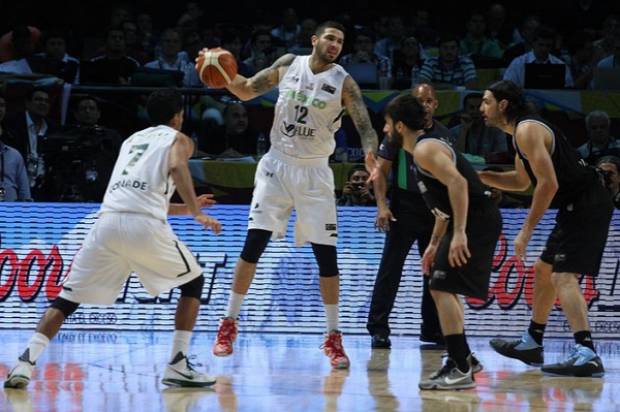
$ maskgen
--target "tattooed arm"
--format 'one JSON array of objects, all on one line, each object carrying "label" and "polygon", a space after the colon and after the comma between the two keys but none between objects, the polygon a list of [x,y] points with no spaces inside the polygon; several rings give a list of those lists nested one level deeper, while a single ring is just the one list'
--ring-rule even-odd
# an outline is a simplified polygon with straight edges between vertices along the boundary
[{"label": "tattooed arm", "polygon": [[278,85],[279,81],[293,61],[296,56],[292,54],[285,54],[276,60],[271,66],[260,71],[250,78],[246,78],[238,74],[231,83],[226,86],[229,91],[234,94],[242,100],[250,100],[267,92]]},{"label": "tattooed arm", "polygon": [[367,109],[363,101],[361,90],[355,81],[349,75],[344,81],[342,94],[343,102],[360,136],[363,150],[366,154],[375,151],[378,146],[378,139],[377,134],[372,126]]}]

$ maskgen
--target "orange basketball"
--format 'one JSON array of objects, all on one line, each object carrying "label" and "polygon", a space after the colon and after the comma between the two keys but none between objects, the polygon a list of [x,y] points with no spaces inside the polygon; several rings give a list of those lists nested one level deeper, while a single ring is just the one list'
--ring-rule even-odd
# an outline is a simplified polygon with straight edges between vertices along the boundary
[{"label": "orange basketball", "polygon": [[196,69],[202,82],[208,86],[214,88],[223,88],[233,80],[237,74],[237,63],[235,57],[228,51],[219,47],[210,49],[197,59]]}]

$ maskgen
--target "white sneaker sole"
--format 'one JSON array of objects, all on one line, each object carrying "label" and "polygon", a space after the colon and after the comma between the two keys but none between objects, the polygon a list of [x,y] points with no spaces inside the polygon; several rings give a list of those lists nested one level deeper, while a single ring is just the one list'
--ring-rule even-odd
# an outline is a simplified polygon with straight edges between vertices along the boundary
[{"label": "white sneaker sole", "polygon": [[162,384],[173,387],[190,387],[194,388],[207,387],[213,386],[216,382],[216,380],[210,381],[201,382],[191,381],[179,379],[170,378],[162,379]]}]

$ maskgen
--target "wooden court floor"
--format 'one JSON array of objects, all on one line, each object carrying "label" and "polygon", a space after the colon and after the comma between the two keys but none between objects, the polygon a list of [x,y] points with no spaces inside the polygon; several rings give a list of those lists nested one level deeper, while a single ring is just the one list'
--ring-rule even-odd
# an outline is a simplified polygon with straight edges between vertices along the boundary
[{"label": "wooden court floor", "polygon": [[[239,411],[261,412],[296,411],[431,411],[448,412],[475,411],[620,411],[620,343],[613,341],[598,341],[598,350],[603,359],[607,373],[603,379],[546,377],[538,370],[498,356],[488,347],[488,339],[471,339],[471,345],[486,369],[477,376],[477,388],[465,391],[421,392],[417,387],[420,377],[434,371],[440,363],[441,350],[421,350],[417,338],[393,336],[393,350],[371,350],[369,336],[345,336],[345,347],[351,359],[351,370],[333,372],[319,347],[323,339],[317,335],[287,334],[240,334],[234,355],[227,358],[214,358],[210,352],[213,333],[196,333],[192,342],[196,362],[218,378],[218,383],[210,390],[167,389],[159,383],[169,352],[171,333],[155,332],[85,332],[67,331],[61,333],[40,359],[32,382],[27,390],[0,390],[0,411],[60,411],[134,412]],[[6,331],[0,331],[0,372],[2,381],[30,336],[30,331]],[[567,354],[572,344],[570,340],[547,340],[545,353],[547,361],[559,360]]]}]

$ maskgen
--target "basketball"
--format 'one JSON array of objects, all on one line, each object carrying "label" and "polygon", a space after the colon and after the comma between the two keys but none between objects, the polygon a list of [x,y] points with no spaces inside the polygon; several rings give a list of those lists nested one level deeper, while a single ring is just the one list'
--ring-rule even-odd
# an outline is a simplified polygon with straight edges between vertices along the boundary
[{"label": "basketball", "polygon": [[196,69],[202,82],[208,86],[214,88],[223,88],[233,80],[237,74],[237,63],[235,57],[227,50],[220,48],[214,48],[206,51],[203,55],[199,56],[196,65]]}]

